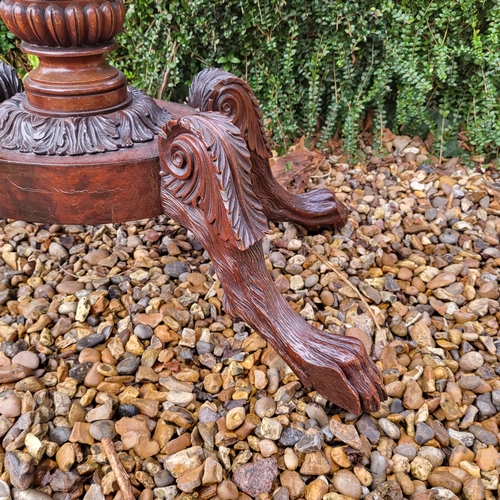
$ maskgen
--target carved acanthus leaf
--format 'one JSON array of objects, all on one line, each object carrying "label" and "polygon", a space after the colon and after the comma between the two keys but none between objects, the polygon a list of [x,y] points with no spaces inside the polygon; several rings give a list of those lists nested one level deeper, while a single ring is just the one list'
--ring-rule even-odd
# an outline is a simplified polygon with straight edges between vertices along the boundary
[{"label": "carved acanthus leaf", "polygon": [[5,63],[0,60],[0,103],[12,97],[17,93],[22,92],[24,89],[22,82],[18,76],[14,68]]},{"label": "carved acanthus leaf", "polygon": [[248,144],[248,148],[264,158],[270,158],[272,154],[268,144],[264,126],[262,120],[262,112],[250,86],[243,80],[225,71],[214,68],[204,70],[197,75],[190,88],[189,95],[189,105],[201,111],[217,111],[228,116],[240,130]]},{"label": "carved acanthus leaf", "polygon": [[171,116],[166,110],[157,105],[153,99],[136,89],[128,88],[132,95],[132,102],[128,107],[108,114],[78,117],[50,117],[38,115],[23,109],[24,93],[20,93],[0,105],[0,147],[25,153],[33,153],[43,155],[77,155],[117,150],[121,148],[131,147],[135,143],[141,143],[153,140],[160,131],[162,126]]},{"label": "carved acanthus leaf", "polygon": [[168,122],[159,138],[159,153],[164,185],[163,189],[169,189],[185,203],[200,208],[207,222],[214,225],[214,228],[222,238],[241,250],[246,249],[261,238],[267,230],[267,220],[263,212],[262,205],[253,192],[250,174],[251,165],[249,152],[240,132],[227,117],[219,113],[205,113],[197,115],[191,115]]}]

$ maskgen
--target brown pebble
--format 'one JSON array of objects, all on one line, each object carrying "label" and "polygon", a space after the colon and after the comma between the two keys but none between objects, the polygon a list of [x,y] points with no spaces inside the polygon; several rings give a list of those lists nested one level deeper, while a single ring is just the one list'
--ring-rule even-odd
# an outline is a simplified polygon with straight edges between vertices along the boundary
[{"label": "brown pebble", "polygon": [[21,402],[18,397],[14,394],[9,394],[0,398],[0,412],[4,417],[13,418],[18,417],[21,413]]},{"label": "brown pebble", "polygon": [[40,360],[38,356],[35,352],[27,351],[21,351],[12,358],[12,363],[21,365],[30,369],[35,370],[37,369],[40,363]]},{"label": "brown pebble", "polygon": [[97,363],[101,361],[101,354],[96,349],[90,348],[85,348],[80,352],[78,360],[79,360],[79,363],[86,363],[88,362],[93,363]]},{"label": "brown pebble", "polygon": [[75,462],[76,458],[73,443],[67,442],[62,445],[59,449],[56,454],[56,461],[59,469],[65,472],[69,471]]},{"label": "brown pebble", "polygon": [[30,376],[33,372],[30,368],[17,364],[14,364],[6,366],[0,366],[0,384],[6,384],[18,381],[25,378]]},{"label": "brown pebble", "polygon": [[100,383],[104,381],[104,376],[97,371],[98,363],[95,363],[90,370],[86,376],[84,380],[84,385],[87,387],[95,387],[99,386]]},{"label": "brown pebble", "polygon": [[112,355],[109,349],[109,348],[106,347],[101,353],[101,361],[106,364],[112,365],[116,365],[118,362]]},{"label": "brown pebble", "polygon": [[149,488],[147,488],[142,491],[138,498],[138,500],[153,500],[154,496],[153,491]]},{"label": "brown pebble", "polygon": [[334,303],[334,297],[333,293],[328,290],[323,290],[320,295],[320,298],[322,302],[325,306],[331,307]]},{"label": "brown pebble", "polygon": [[239,495],[238,489],[232,481],[228,480],[224,480],[217,486],[217,494],[221,500],[237,500]]}]

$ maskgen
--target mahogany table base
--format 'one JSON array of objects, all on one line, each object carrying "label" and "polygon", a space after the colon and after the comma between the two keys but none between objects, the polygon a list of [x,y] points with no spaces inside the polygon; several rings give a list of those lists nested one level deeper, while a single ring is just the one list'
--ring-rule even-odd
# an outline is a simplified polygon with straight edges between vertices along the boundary
[{"label": "mahogany table base", "polygon": [[[356,414],[375,411],[385,395],[378,370],[368,356],[362,343],[356,339],[339,336],[314,328],[295,312],[277,290],[265,266],[261,241],[267,229],[268,220],[293,222],[312,230],[322,227],[339,227],[346,223],[346,209],[327,188],[302,195],[292,195],[279,186],[272,176],[269,164],[270,151],[264,132],[259,106],[249,86],[242,80],[221,70],[204,70],[193,82],[188,106],[158,101],[159,111],[149,102],[150,115],[161,116],[164,124],[157,141],[154,118],[149,125],[154,137],[137,140],[100,153],[72,156],[72,149],[64,146],[64,152],[41,155],[33,147],[44,148],[43,142],[35,144],[31,137],[22,137],[27,152],[0,137],[0,216],[45,222],[97,224],[151,217],[163,213],[176,220],[194,233],[209,253],[225,292],[224,305],[228,313],[247,322],[273,346],[307,387],[312,387],[332,402]],[[0,105],[0,125],[5,128],[13,109],[31,123],[36,134],[46,133],[40,118],[32,122],[31,111],[24,109],[20,84],[5,67],[0,73],[0,90],[4,99],[16,96]],[[117,118],[117,131],[123,135],[123,123]],[[72,121],[71,115],[61,116],[64,124]],[[53,143],[60,146],[65,139],[64,134]],[[30,134],[20,126],[19,133]]]}]

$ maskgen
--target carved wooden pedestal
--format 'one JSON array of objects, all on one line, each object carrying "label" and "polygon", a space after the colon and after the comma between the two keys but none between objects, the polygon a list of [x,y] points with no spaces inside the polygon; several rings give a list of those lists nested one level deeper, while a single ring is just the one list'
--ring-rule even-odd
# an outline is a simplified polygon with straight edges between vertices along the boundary
[{"label": "carved wooden pedestal", "polygon": [[269,165],[270,151],[263,128],[259,106],[247,83],[222,70],[205,70],[193,81],[188,106],[156,101],[134,89],[128,88],[123,74],[105,62],[104,55],[114,48],[113,38],[122,26],[124,15],[122,0],[1,0],[0,12],[7,26],[23,40],[22,49],[40,57],[40,66],[25,79],[25,94],[13,71],[3,65],[0,72],[0,92],[5,100],[0,106],[0,216],[40,222],[77,223],[108,223],[167,214],[192,231],[211,255],[216,272],[225,290],[225,310],[247,322],[270,342],[307,387],[312,387],[335,404],[356,413],[376,410],[385,396],[378,371],[359,340],[334,335],[313,328],[292,309],[276,289],[264,265],[261,242],[269,220],[294,222],[312,230],[327,226],[339,227],[346,223],[346,209],[327,188],[298,196],[289,194],[274,181]]}]

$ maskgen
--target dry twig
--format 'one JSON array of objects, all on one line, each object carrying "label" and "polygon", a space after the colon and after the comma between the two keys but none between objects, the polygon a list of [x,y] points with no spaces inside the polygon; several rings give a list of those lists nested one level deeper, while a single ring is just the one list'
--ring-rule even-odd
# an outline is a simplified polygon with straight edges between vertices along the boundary
[{"label": "dry twig", "polygon": [[333,264],[322,255],[316,252],[311,248],[307,247],[310,252],[316,256],[332,271],[338,276],[340,280],[352,289],[358,296],[365,306],[369,315],[373,321],[376,328],[381,337],[385,337],[375,315],[373,311],[360,291],[347,279],[342,275],[341,271],[337,269],[335,265]]},{"label": "dry twig", "polygon": [[101,442],[110,464],[110,465],[123,496],[123,500],[135,500],[130,481],[128,475],[120,461],[111,439],[109,438],[103,438]]}]

